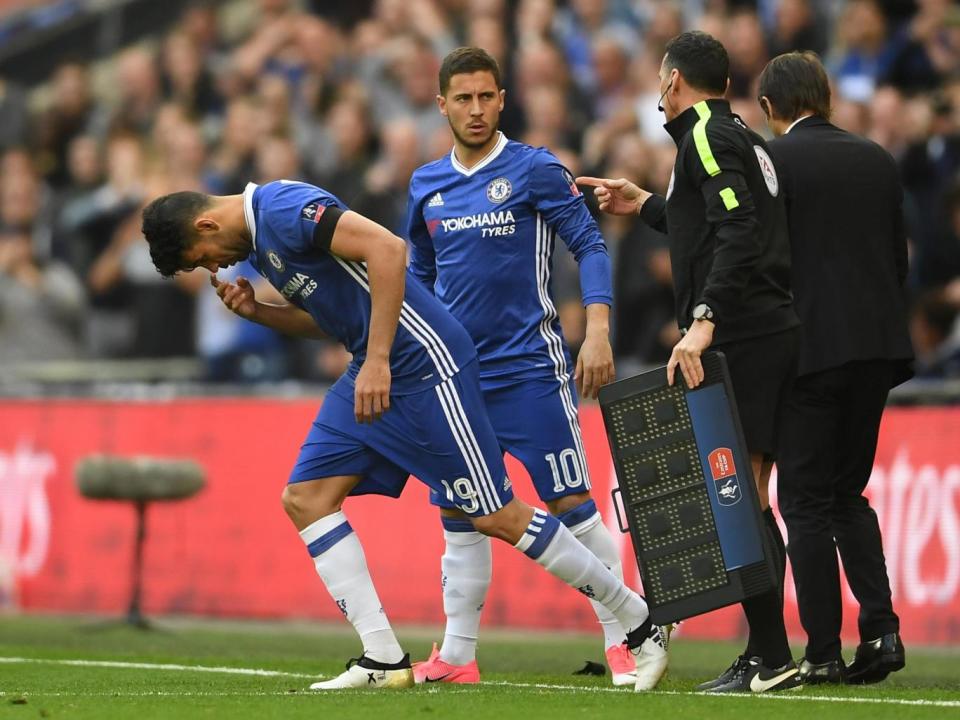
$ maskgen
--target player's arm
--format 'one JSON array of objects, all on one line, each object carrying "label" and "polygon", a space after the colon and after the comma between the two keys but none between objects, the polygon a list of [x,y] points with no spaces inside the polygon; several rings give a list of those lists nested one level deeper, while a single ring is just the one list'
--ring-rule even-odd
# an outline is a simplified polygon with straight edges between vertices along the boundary
[{"label": "player's arm", "polygon": [[421,205],[414,193],[414,181],[412,180],[409,188],[406,221],[406,236],[409,242],[409,268],[412,274],[433,293],[436,279],[436,258],[434,246],[423,217]]},{"label": "player's arm", "polygon": [[238,277],[235,283],[220,280],[213,273],[210,277],[211,284],[226,307],[239,316],[270,328],[287,335],[311,339],[320,339],[326,337],[308,313],[289,303],[277,304],[261,302],[256,299],[254,286],[244,277]]},{"label": "player's arm", "polygon": [[688,145],[686,159],[690,175],[698,186],[705,203],[706,222],[714,228],[715,241],[712,261],[701,296],[695,299],[695,304],[706,303],[714,313],[714,322],[719,324],[736,311],[745,288],[761,254],[760,227],[753,199],[746,181],[746,171],[739,153],[731,141],[721,132],[715,132],[708,123],[706,131],[707,146]]},{"label": "player's arm", "polygon": [[650,192],[623,178],[616,179],[581,176],[576,179],[577,184],[593,187],[601,211],[614,215],[638,215],[648,225],[663,234],[667,234],[666,215],[666,198]]},{"label": "player's arm", "polygon": [[552,155],[544,154],[534,161],[530,177],[533,201],[549,227],[555,230],[571,251],[578,265],[582,299],[586,314],[586,329],[585,338],[578,355],[574,376],[580,394],[587,398],[596,397],[600,386],[612,381],[615,376],[612,349],[609,338],[609,316],[613,298],[610,257],[598,226],[588,210],[572,176]]},{"label": "player's arm", "polygon": [[389,396],[391,383],[390,354],[398,325],[404,296],[406,267],[406,247],[405,242],[385,228],[355,212],[328,206],[319,220],[314,235],[314,244],[345,260],[366,263],[371,301],[371,314],[365,360],[355,381],[355,414],[358,422],[371,422],[381,416],[390,406]]}]

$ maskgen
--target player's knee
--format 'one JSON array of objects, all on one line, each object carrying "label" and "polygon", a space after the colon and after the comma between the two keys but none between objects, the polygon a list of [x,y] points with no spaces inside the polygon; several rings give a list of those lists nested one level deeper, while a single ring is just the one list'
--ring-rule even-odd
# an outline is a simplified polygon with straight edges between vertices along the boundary
[{"label": "player's knee", "polygon": [[301,494],[297,492],[296,485],[287,485],[284,489],[281,496],[281,502],[286,513],[293,521],[302,515],[304,508],[301,499]]},{"label": "player's knee", "polygon": [[546,502],[547,508],[551,514],[558,516],[565,512],[572,510],[589,501],[591,497],[589,492],[583,492],[564,496]]},{"label": "player's knee", "polygon": [[472,518],[474,527],[479,533],[492,538],[509,541],[511,538],[508,523],[504,522],[504,518],[497,517],[498,513],[477,518]]},{"label": "player's knee", "polygon": [[518,500],[514,499],[501,509],[489,515],[471,518],[475,529],[482,534],[514,544],[519,540],[529,523],[532,512],[531,508]]}]

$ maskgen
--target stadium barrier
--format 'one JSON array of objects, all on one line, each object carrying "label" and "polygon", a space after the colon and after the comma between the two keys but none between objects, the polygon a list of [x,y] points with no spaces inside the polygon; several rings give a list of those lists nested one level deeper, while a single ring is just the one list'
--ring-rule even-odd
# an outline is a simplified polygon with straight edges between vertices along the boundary
[{"label": "stadium barrier", "polygon": [[[135,518],[128,504],[85,501],[74,487],[74,468],[79,459],[94,452],[194,458],[208,471],[208,486],[199,496],[183,503],[152,508],[148,520],[150,537],[145,556],[144,612],[261,618],[292,617],[338,620],[342,617],[317,578],[301,542],[284,515],[279,501],[287,473],[321,399],[210,398],[136,402],[77,399],[0,400],[0,606],[25,611],[119,613],[126,604]],[[908,643],[960,644],[960,407],[895,407],[886,412],[869,492],[881,523],[896,606]],[[435,509],[428,505],[425,487],[411,479],[401,500],[369,497],[348,500],[345,510],[366,548],[368,561],[386,608],[396,623],[438,624],[442,617],[439,570],[442,536]],[[590,630],[596,621],[587,602],[508,547],[495,548],[494,580],[483,617],[486,625]],[[598,407],[586,405],[581,414],[594,493],[610,527],[616,528],[609,492],[615,479]],[[685,622],[681,633],[689,637],[728,638],[742,634],[741,613],[734,607]],[[519,465],[511,460],[507,464],[519,495],[532,500],[532,487]],[[795,638],[801,638],[792,583],[787,584],[788,627]],[[856,605],[845,587],[845,635],[856,638]],[[616,531],[630,583],[639,582],[626,536]]]}]

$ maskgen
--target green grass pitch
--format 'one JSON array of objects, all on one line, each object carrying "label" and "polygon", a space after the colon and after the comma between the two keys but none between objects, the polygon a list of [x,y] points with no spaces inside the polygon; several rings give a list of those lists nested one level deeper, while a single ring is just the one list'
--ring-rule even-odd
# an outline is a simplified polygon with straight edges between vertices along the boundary
[{"label": "green grass pitch", "polygon": [[[486,720],[592,718],[723,718],[753,720],[766,717],[823,720],[834,718],[960,718],[960,650],[908,648],[908,668],[881,684],[867,687],[811,687],[781,695],[709,697],[693,693],[694,684],[722,670],[738,652],[738,644],[696,642],[677,635],[671,647],[671,670],[657,691],[640,695],[610,686],[608,678],[573,676],[586,659],[601,661],[599,636],[485,631],[480,647],[482,686],[429,685],[404,691],[312,693],[305,689],[314,677],[338,674],[347,658],[358,653],[358,644],[345,626],[161,620],[154,631],[102,626],[90,619],[11,616],[0,618],[0,718],[134,719],[253,718],[348,720],[355,718],[402,718]],[[400,628],[398,636],[416,659],[425,657],[439,632]]]}]

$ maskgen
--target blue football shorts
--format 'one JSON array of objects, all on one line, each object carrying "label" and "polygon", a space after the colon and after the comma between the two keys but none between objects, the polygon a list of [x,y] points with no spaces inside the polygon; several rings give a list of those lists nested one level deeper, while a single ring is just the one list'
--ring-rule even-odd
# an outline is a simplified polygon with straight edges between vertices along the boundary
[{"label": "blue football shorts", "polygon": [[450,379],[430,389],[406,395],[390,396],[391,408],[371,424],[359,424],[354,417],[353,385],[341,379],[327,394],[301,450],[288,482],[293,483],[338,476],[358,475],[363,477],[350,495],[376,494],[398,497],[411,474],[430,486],[431,494],[442,494],[451,505],[471,516],[484,516],[501,508],[513,498],[500,447],[489,421],[480,389],[477,362],[473,360]]},{"label": "blue football shorts", "polygon": [[[571,378],[563,382],[554,377],[541,377],[509,383],[482,383],[486,409],[501,449],[516,458],[526,469],[541,500],[550,501],[569,495],[587,492],[591,488],[577,410],[578,400],[575,385]],[[456,506],[443,493],[431,492],[431,504],[451,509]]]}]

